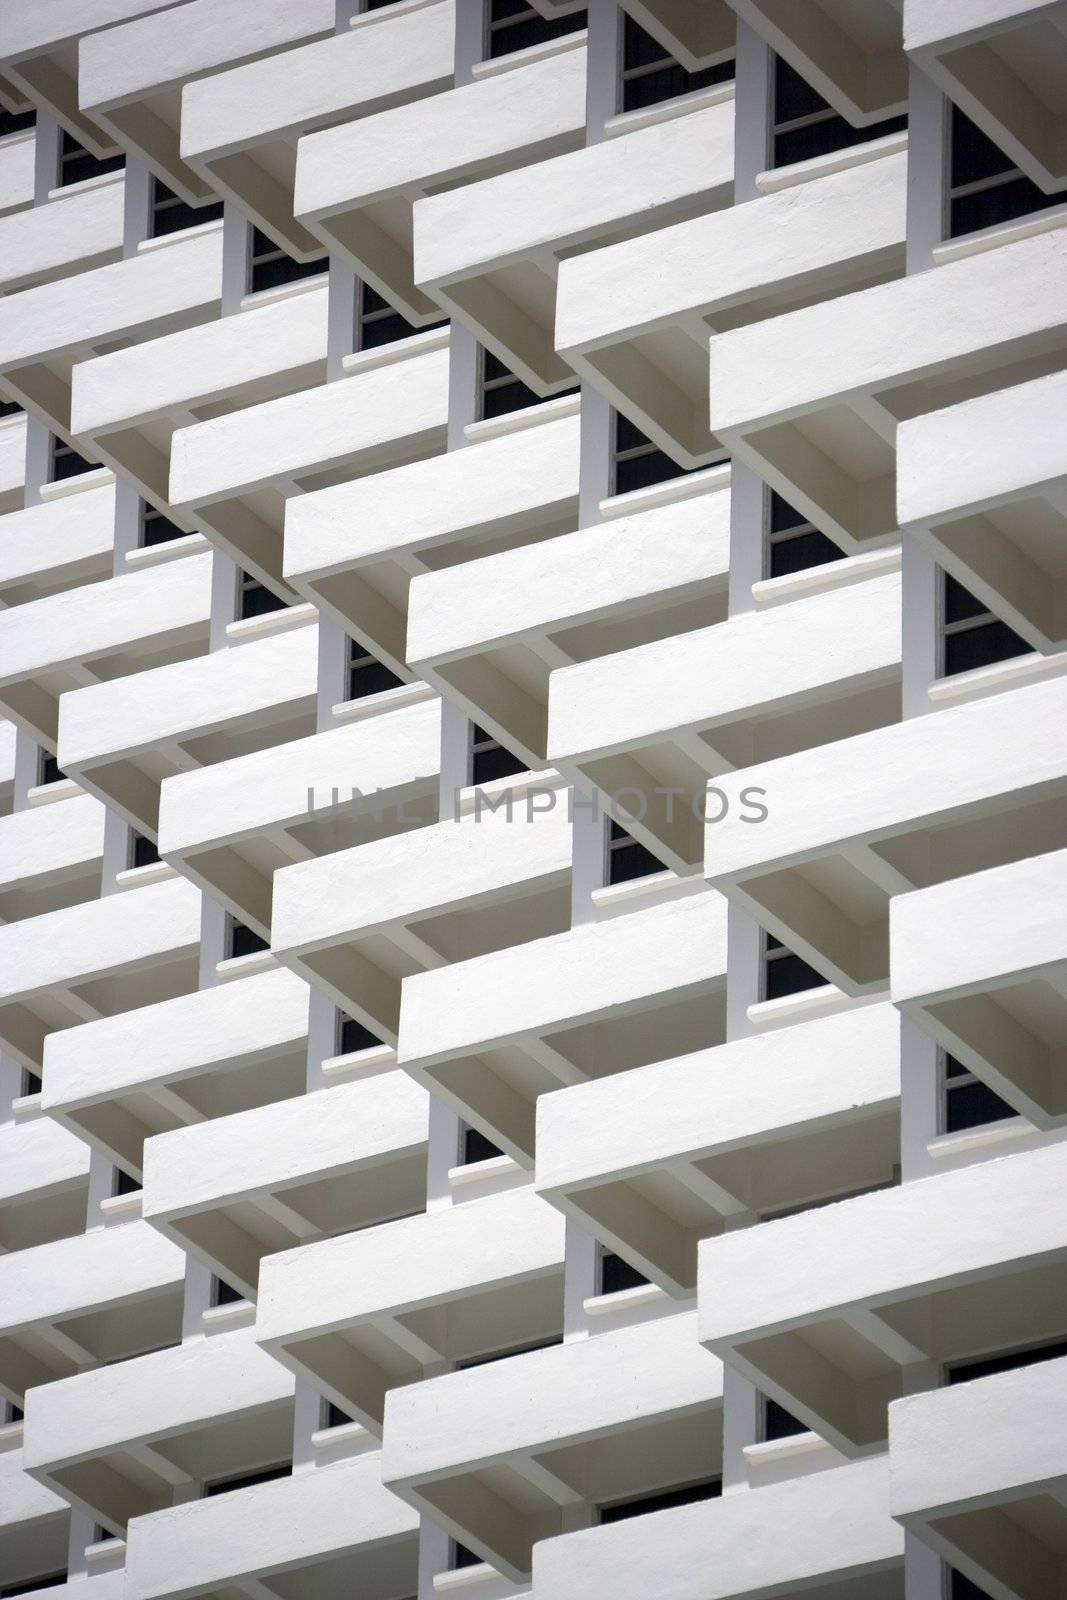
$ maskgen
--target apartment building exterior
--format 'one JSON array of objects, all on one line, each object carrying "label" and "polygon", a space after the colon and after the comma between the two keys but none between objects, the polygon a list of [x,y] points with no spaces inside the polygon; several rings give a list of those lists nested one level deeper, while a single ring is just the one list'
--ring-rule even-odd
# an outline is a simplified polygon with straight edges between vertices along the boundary
[{"label": "apartment building exterior", "polygon": [[144,1600],[1063,1600],[1067,1569],[1067,0],[2,0],[0,56],[0,1597]]}]

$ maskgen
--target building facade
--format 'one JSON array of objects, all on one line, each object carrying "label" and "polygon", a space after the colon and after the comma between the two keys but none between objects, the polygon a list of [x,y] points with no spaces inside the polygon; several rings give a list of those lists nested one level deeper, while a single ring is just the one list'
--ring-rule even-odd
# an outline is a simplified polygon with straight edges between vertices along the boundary
[{"label": "building facade", "polygon": [[3,0],[0,44],[0,1595],[116,1600],[1063,1600],[1067,1573],[1067,0]]}]

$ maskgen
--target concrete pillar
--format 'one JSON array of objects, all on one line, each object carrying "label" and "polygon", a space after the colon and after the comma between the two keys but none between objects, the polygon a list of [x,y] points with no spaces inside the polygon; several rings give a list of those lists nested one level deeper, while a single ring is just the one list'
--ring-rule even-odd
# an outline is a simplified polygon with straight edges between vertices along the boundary
[{"label": "concrete pillar", "polygon": [[624,14],[617,0],[589,0],[588,17],[586,144],[601,142],[606,137],[605,125],[618,111],[620,66],[621,62]]}]

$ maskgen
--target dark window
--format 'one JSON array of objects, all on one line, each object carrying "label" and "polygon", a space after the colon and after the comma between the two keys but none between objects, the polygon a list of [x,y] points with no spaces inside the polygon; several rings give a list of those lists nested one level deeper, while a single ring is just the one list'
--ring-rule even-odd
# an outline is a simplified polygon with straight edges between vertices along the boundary
[{"label": "dark window", "polygon": [[95,470],[97,464],[86,459],[71,446],[53,434],[51,456],[51,481],[56,482],[68,480],[76,476]]},{"label": "dark window", "polygon": [[950,1364],[947,1369],[947,1381],[950,1386],[1033,1365],[1049,1360],[1067,1356],[1067,1341],[1062,1341],[974,1360]]},{"label": "dark window", "polygon": [[321,259],[310,262],[298,262],[291,257],[271,239],[257,228],[253,227],[251,244],[249,278],[250,292],[258,292],[324,273],[328,267],[328,260]]},{"label": "dark window", "polygon": [[599,1251],[598,1270],[598,1293],[602,1295],[615,1294],[631,1288],[643,1286],[649,1283],[649,1279],[615,1252],[602,1247]]},{"label": "dark window", "polygon": [[110,1541],[116,1538],[116,1535],[99,1524],[95,1524],[93,1532],[93,1543],[98,1543]]},{"label": "dark window", "polygon": [[[237,1303],[243,1301],[246,1297],[242,1291],[215,1275],[212,1280],[211,1305],[218,1306]],[[280,1472],[272,1471],[269,1476],[279,1476]]]},{"label": "dark window", "polygon": [[14,112],[0,106],[0,138],[34,127],[36,122],[36,109],[31,109],[26,111]]},{"label": "dark window", "polygon": [[953,1133],[1003,1120],[1017,1115],[1014,1109],[953,1056],[945,1054],[943,1066],[942,1132]]},{"label": "dark window", "polygon": [[718,1497],[722,1491],[721,1479],[713,1479],[598,1508],[598,1519],[601,1524],[611,1523],[654,1512]]},{"label": "dark window", "polygon": [[779,167],[867,142],[907,128],[907,116],[901,115],[859,128],[855,127],[837,112],[781,57],[775,57],[774,71],[772,146],[772,166]]},{"label": "dark window", "polygon": [[664,864],[648,848],[637,841],[617,822],[609,820],[606,845],[607,855],[607,884],[613,885],[645,877],[666,870]]},{"label": "dark window", "polygon": [[951,108],[948,207],[948,237],[953,238],[1044,210],[1067,201],[1067,189],[1048,193],[1022,174],[1019,168],[954,104]]},{"label": "dark window", "polygon": [[194,207],[177,195],[158,178],[153,177],[152,182],[150,237],[157,238],[195,227],[208,222],[221,219],[223,215],[223,201],[212,202],[200,207]]},{"label": "dark window", "polygon": [[764,951],[763,1000],[771,1000],[825,985],[827,980],[808,963],[788,950],[780,941],[770,935],[766,935]]},{"label": "dark window", "polygon": [[68,1583],[68,1574],[65,1570],[61,1572],[38,1577],[0,1588],[0,1597],[4,1600],[8,1597],[12,1597],[27,1594],[42,1588],[58,1586]]},{"label": "dark window", "polygon": [[229,919],[228,952],[229,959],[261,952],[269,949],[269,943],[247,926],[232,917]]},{"label": "dark window", "polygon": [[364,698],[402,686],[403,680],[357,641],[350,641],[346,688],[347,698],[351,700]]},{"label": "dark window", "polygon": [[765,568],[766,576],[773,578],[844,559],[844,552],[830,539],[819,531],[776,492],[771,492]]},{"label": "dark window", "polygon": [[42,748],[40,755],[38,774],[38,781],[42,786],[65,780],[65,775],[59,767],[57,757]]},{"label": "dark window", "polygon": [[2,1402],[0,1406],[0,1410],[5,1424],[12,1424],[24,1420],[24,1413],[21,1407],[13,1402]]},{"label": "dark window", "polygon": [[953,1569],[950,1573],[949,1594],[949,1600],[992,1600],[989,1595],[970,1579]]},{"label": "dark window", "polygon": [[585,28],[588,24],[585,10],[550,19],[543,18],[526,0],[488,0],[486,11],[486,31],[485,54],[488,59],[494,59]]},{"label": "dark window", "polygon": [[22,1096],[39,1095],[43,1089],[43,1081],[40,1075],[27,1068],[23,1067],[20,1092]]},{"label": "dark window", "polygon": [[622,494],[687,474],[689,470],[682,467],[644,435],[629,419],[615,412],[612,481],[612,493]]},{"label": "dark window", "polygon": [[490,419],[532,406],[543,403],[545,398],[536,394],[527,384],[517,377],[491,352],[482,348],[480,357],[481,363],[479,415],[481,419]]},{"label": "dark window", "polygon": [[338,1053],[347,1054],[380,1046],[382,1041],[360,1022],[339,1013],[338,1040]]},{"label": "dark window", "polygon": [[20,403],[16,401],[0,398],[0,419],[15,415],[22,413],[24,409]]},{"label": "dark window", "polygon": [[385,299],[367,283],[361,282],[358,289],[358,327],[357,350],[365,350],[375,348],[407,338],[419,332],[418,328],[410,322]]},{"label": "dark window", "polygon": [[504,1153],[480,1131],[464,1124],[461,1133],[461,1163],[465,1165],[487,1161],[499,1157]]},{"label": "dark window", "polygon": [[291,1462],[287,1462],[250,1473],[219,1480],[205,1484],[204,1493],[206,1498],[244,1488],[275,1479],[291,1476]]},{"label": "dark window", "polygon": [[1021,637],[951,576],[946,573],[944,577],[943,599],[942,674],[947,677],[1029,653],[1030,647]]},{"label": "dark window", "polygon": [[472,1551],[458,1541],[451,1539],[450,1544],[450,1553],[449,1566],[450,1570],[457,1570],[481,1564],[483,1558]]},{"label": "dark window", "polygon": [[125,157],[122,153],[99,159],[86,149],[64,129],[61,136],[58,187],[66,187],[124,167]]},{"label": "dark window", "polygon": [[278,610],[287,608],[289,602],[279,596],[248,573],[240,572],[238,576],[238,597],[237,616],[239,621],[268,614]]},{"label": "dark window", "polygon": [[143,1187],[142,1183],[122,1167],[114,1166],[113,1173],[112,1195],[117,1196],[141,1191]]},{"label": "dark window", "polygon": [[179,526],[157,509],[142,500],[141,505],[141,534],[140,543],[142,547],[155,546],[179,538],[187,537],[187,531]]},{"label": "dark window", "polygon": [[479,785],[526,771],[526,764],[481,727],[472,724],[471,735],[471,784]]},{"label": "dark window", "polygon": [[625,112],[648,107],[733,79],[735,75],[735,63],[733,59],[690,73],[627,13],[624,17],[623,56],[621,75],[621,110]]},{"label": "dark window", "polygon": [[156,864],[161,860],[156,843],[149,838],[131,829],[130,850],[130,865],[133,869]]},{"label": "dark window", "polygon": [[793,1436],[809,1431],[806,1424],[798,1420],[784,1407],[770,1397],[763,1397],[762,1403],[761,1436],[763,1441],[771,1441]]},{"label": "dark window", "polygon": [[350,1425],[356,1420],[332,1401],[325,1401],[323,1409],[323,1421],[322,1425],[326,1428],[332,1428]]}]

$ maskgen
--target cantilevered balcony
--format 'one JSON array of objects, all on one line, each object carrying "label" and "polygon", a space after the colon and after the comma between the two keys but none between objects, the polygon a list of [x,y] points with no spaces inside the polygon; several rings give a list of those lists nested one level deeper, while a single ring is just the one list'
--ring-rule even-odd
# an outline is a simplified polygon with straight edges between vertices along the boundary
[{"label": "cantilevered balcony", "polygon": [[187,883],[173,879],[59,909],[0,927],[3,979],[0,989],[0,1043],[25,1065],[39,1073],[45,1038],[53,1032],[96,1017],[113,1015],[139,1003],[183,993],[195,985],[200,932],[200,893]]},{"label": "cantilevered balcony", "polygon": [[261,1268],[256,1330],[258,1343],[373,1432],[380,1435],[387,1391],[422,1377],[428,1365],[490,1355],[514,1346],[558,1338],[562,1330],[564,1218],[528,1187],[457,1204],[266,1257]]},{"label": "cantilevered balcony", "polygon": [[41,1114],[39,1105],[23,1102],[13,1121],[0,1125],[0,1246],[6,1252],[25,1249],[81,1232],[85,1227],[88,1192],[89,1147],[75,1135]]},{"label": "cantilevered balcony", "polygon": [[890,1507],[893,1517],[985,1593],[1020,1600],[1055,1593],[1062,1581],[1064,1548],[1067,1541],[1067,1452],[1064,1447],[1067,1358],[1049,1359],[898,1400],[890,1406]]},{"label": "cantilevered balcony", "polygon": [[415,279],[418,287],[472,330],[480,342],[540,395],[573,385],[575,372],[554,348],[559,258],[733,203],[733,84],[720,89],[717,103],[560,156],[415,202]]},{"label": "cantilevered balcony", "polygon": [[[83,586],[112,576],[115,523],[115,485],[107,483],[22,508],[21,472],[17,505],[4,518],[0,543],[0,596],[6,606],[19,606],[61,590]],[[0,469],[2,473],[6,441],[25,443],[25,418],[15,417],[0,423]]]},{"label": "cantilevered balcony", "polygon": [[[33,1591],[35,1579],[39,1578],[43,1588],[58,1571],[66,1568],[69,1536],[69,1503],[51,1490],[36,1482],[24,1470],[19,1428],[13,1437],[3,1439],[0,1449],[0,1560],[6,1581],[26,1586],[28,1592]],[[118,1600],[118,1596],[109,1595],[107,1600]]]},{"label": "cantilevered balcony", "polygon": [[1022,171],[1044,190],[1053,191],[1067,184],[1067,104],[1062,89],[1067,59],[1067,42],[1057,13],[1041,0],[987,0],[976,13],[939,0],[904,0],[904,47],[910,58]]},{"label": "cantilevered balcony", "polygon": [[385,1041],[396,1042],[403,980],[415,973],[511,946],[524,957],[530,941],[568,926],[572,832],[565,792],[557,787],[547,795],[554,803],[547,809],[543,794],[528,801],[522,793],[498,809],[477,811],[281,869],[274,877],[272,949],[277,957]]},{"label": "cantilevered balcony", "polygon": [[175,773],[301,738],[313,731],[318,657],[317,626],[293,627],[188,660],[142,672],[121,680],[78,689],[63,696],[59,741],[60,767],[114,808],[141,832],[156,837],[162,780]]},{"label": "cantilevered balcony", "polygon": [[[712,797],[707,828],[706,874],[716,886],[833,983],[852,995],[884,988],[889,978],[889,906],[891,897],[1067,845],[1064,795],[1067,790],[1067,680],[1058,677],[964,704],[716,778],[722,798]],[[768,814],[757,826],[746,823],[739,796],[751,788]]]},{"label": "cantilevered balcony", "polygon": [[133,1519],[128,1529],[124,1594],[131,1600],[188,1600],[257,1584],[258,1579],[285,1600],[306,1596],[310,1580],[325,1595],[359,1594],[362,1600],[390,1600],[413,1593],[417,1585],[418,1517],[381,1483],[379,1454],[372,1453],[168,1508]]},{"label": "cantilevered balcony", "polygon": [[336,0],[262,0],[193,0],[192,5],[171,6],[131,20],[116,29],[82,35],[78,48],[78,87],[81,112],[126,150],[142,158],[162,181],[191,204],[216,199],[213,190],[182,160],[179,152],[182,91],[188,83],[251,57],[265,56],[334,32]]},{"label": "cantilevered balcony", "polygon": [[125,188],[123,172],[115,172],[105,182],[67,194],[62,191],[47,202],[0,217],[0,288],[7,293],[117,261],[122,255]]},{"label": "cantilevered balcony", "polygon": [[703,804],[707,781],[751,761],[755,752],[768,756],[817,747],[820,760],[830,740],[898,720],[900,712],[900,579],[893,573],[850,583],[759,612],[743,613],[723,622],[557,670],[550,681],[548,755],[552,764],[584,786],[597,788],[612,814],[660,859],[676,870],[690,873],[703,852],[704,815],[715,816],[715,807]]},{"label": "cantilevered balcony", "polygon": [[[591,1594],[611,1595],[613,1600],[646,1600],[649,1594],[670,1594],[670,1600],[786,1600],[800,1592],[832,1596],[837,1600],[904,1600],[904,1534],[888,1512],[889,1472],[884,1459],[860,1462],[762,1487],[755,1493],[731,1493],[708,1503],[691,1504],[543,1541],[534,1549],[534,1593],[538,1600],[583,1600]],[[665,1551],[670,1553],[670,1590],[664,1590]]]},{"label": "cantilevered balcony", "polygon": [[908,66],[902,47],[900,0],[815,0],[809,9],[776,5],[773,0],[727,0],[734,12],[795,69],[837,112],[859,127],[907,110]]},{"label": "cantilevered balcony", "polygon": [[1067,1221],[1059,1201],[1067,1168],[1067,1146],[1058,1144],[996,1159],[724,1234],[699,1244],[699,1336],[712,1351],[848,1456],[884,1450],[889,1402],[901,1397],[903,1369],[921,1362],[952,1362],[1063,1338],[1063,1299],[1067,1289]]},{"label": "cantilevered balcony", "polygon": [[900,421],[1063,368],[1067,358],[1067,230],[1057,226],[946,262],[932,269],[714,336],[711,342],[711,428],[720,441],[823,532],[852,551],[896,538],[896,432]]},{"label": "cantilevered balcony", "polygon": [[527,161],[538,161],[580,145],[585,129],[586,53],[579,40],[574,49],[487,78],[301,137],[297,153],[294,208],[297,221],[417,325],[441,317],[440,306],[414,284],[412,207],[429,192]]},{"label": "cantilevered balcony", "polygon": [[603,523],[415,576],[409,591],[407,657],[412,668],[534,767],[547,766],[550,678],[554,669],[725,619],[729,560],[729,467],[721,467],[708,474],[671,483],[669,503],[625,510],[621,500]]},{"label": "cantilevered balcony", "polygon": [[402,703],[390,711],[387,697],[374,713],[324,732],[166,779],[161,791],[159,841],[162,856],[231,910],[238,919],[269,940],[273,875],[277,869],[431,823],[437,817],[441,706],[419,685],[396,696]]},{"label": "cantilevered balcony", "polygon": [[560,357],[678,462],[691,469],[714,458],[723,449],[708,423],[709,334],[779,314],[791,306],[844,293],[901,273],[904,261],[906,153],[879,149],[858,165],[602,248],[571,256],[560,263],[555,338]]},{"label": "cantilevered balcony", "polygon": [[99,1227],[75,1236],[0,1255],[0,1354],[0,1393],[21,1406],[27,1389],[71,1374],[85,1367],[111,1362],[177,1342],[180,1332],[186,1258],[181,1250],[140,1220]]},{"label": "cantilevered balcony", "polygon": [[100,892],[100,873],[104,833],[104,808],[94,797],[74,795],[58,803],[24,809],[0,820],[0,918],[5,924],[97,898]]},{"label": "cantilevered balcony", "polygon": [[433,453],[444,446],[448,418],[448,331],[432,331],[398,349],[368,351],[357,359],[344,379],[257,404],[181,430],[173,437],[169,501],[180,512],[191,516],[241,567],[287,598],[293,593],[282,577],[283,535],[287,499],[302,493]]},{"label": "cantilevered balcony", "polygon": [[156,1136],[145,1143],[143,1217],[189,1254],[207,1263],[218,1276],[254,1299],[263,1257],[316,1238],[361,1228],[425,1208],[428,1095],[396,1068],[335,1086]]},{"label": "cantilevered balcony", "polygon": [[726,962],[726,907],[720,896],[698,893],[580,926],[510,949],[503,949],[404,980],[398,1059],[405,1068],[525,1167],[533,1167],[536,1099],[546,1091],[702,1049],[723,1042]]},{"label": "cantilevered balcony", "polygon": [[308,1005],[307,985],[286,971],[271,971],[238,978],[152,1005],[143,1003],[119,1014],[48,1035],[45,1048],[42,1106],[48,1115],[134,1174],[142,1174],[144,1139],[169,1130],[302,1094],[305,1088]]},{"label": "cantilevered balcony", "polygon": [[535,1543],[562,1531],[566,1509],[652,1494],[674,1485],[719,1477],[722,1463],[722,1366],[697,1343],[694,1313],[689,1312],[594,1337],[519,1354],[391,1390],[386,1401],[382,1473],[385,1484],[504,1575],[519,1583],[529,1580]]},{"label": "cantilevered balcony", "polygon": [[899,1152],[900,1045],[898,1020],[890,1005],[882,1003],[746,1038],[541,1096],[537,1106],[537,1191],[672,1295],[689,1296],[696,1287],[697,1243],[745,1215],[807,1204],[891,1181]]},{"label": "cantilevered balcony", "polygon": [[60,696],[69,690],[96,683],[112,683],[128,675],[200,655],[206,649],[211,602],[212,557],[206,552],[192,558],[55,593],[0,612],[0,646],[5,662],[0,684],[0,707],[39,743],[55,746],[58,730]]},{"label": "cantilevered balcony", "polygon": [[1067,372],[1058,372],[903,422],[898,433],[898,513],[903,531],[922,545],[940,565],[1021,635],[1034,649],[1048,653],[1067,646],[1067,448],[1060,430],[1047,424],[1067,406]]},{"label": "cantilevered balcony", "polygon": [[573,528],[577,520],[580,423],[575,402],[565,401],[529,415],[529,425],[493,438],[474,439],[464,450],[446,452],[289,500],[285,513],[284,579],[399,672],[407,672],[410,591],[416,575],[469,562],[488,549],[535,543]]},{"label": "cantilevered balcony", "polygon": [[55,1491],[116,1537],[125,1538],[129,1519],[170,1506],[176,1495],[206,1481],[273,1465],[291,1449],[293,1377],[255,1345],[249,1329],[215,1333],[38,1386],[27,1394],[23,1457],[25,1470],[38,1482]]},{"label": "cantilevered balcony", "polygon": [[1062,912],[1067,885],[1067,849],[1034,856],[896,897],[890,904],[890,966],[893,1001],[951,1055],[1039,1128],[1058,1126],[1067,1118],[1067,933]]},{"label": "cantilevered balcony", "polygon": [[294,217],[294,189],[299,135],[358,119],[451,88],[454,71],[454,0],[438,0],[432,5],[401,13],[371,12],[357,18],[355,26],[335,36],[266,57],[188,84],[182,99],[180,156],[212,191],[229,197],[284,249],[301,260],[324,254],[322,243]]}]

